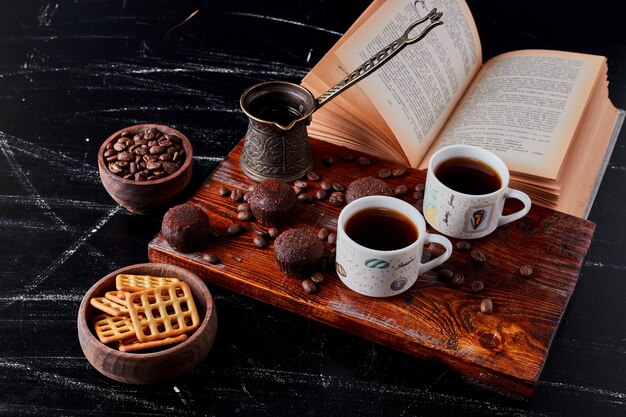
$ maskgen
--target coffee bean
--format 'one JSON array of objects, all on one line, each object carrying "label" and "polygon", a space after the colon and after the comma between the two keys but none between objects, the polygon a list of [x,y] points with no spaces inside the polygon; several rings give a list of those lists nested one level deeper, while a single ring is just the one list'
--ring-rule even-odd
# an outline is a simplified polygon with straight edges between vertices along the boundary
[{"label": "coffee bean", "polygon": [[225,197],[229,195],[230,195],[231,191],[226,187],[224,186],[220,186],[218,190],[219,195]]},{"label": "coffee bean", "polygon": [[477,292],[478,292],[484,289],[484,283],[480,280],[476,280],[472,282],[471,287],[472,291]]},{"label": "coffee bean", "polygon": [[160,169],[162,164],[163,163],[159,162],[148,161],[146,164],[146,169],[153,171]]},{"label": "coffee bean", "polygon": [[379,178],[384,179],[389,177],[393,174],[392,173],[389,169],[385,168],[381,168],[378,173]]},{"label": "coffee bean", "polygon": [[441,281],[446,282],[450,282],[454,276],[454,272],[450,269],[446,268],[443,268],[439,270],[437,274],[437,278]]},{"label": "coffee bean", "polygon": [[311,294],[315,293],[318,291],[318,287],[316,283],[310,279],[306,279],[302,281],[302,286],[305,292]]},{"label": "coffee bean", "polygon": [[319,200],[324,200],[327,198],[328,194],[328,193],[326,190],[320,189],[316,191],[316,198]]},{"label": "coffee bean", "polygon": [[296,180],[295,182],[294,180],[294,186],[301,188],[299,189],[304,189],[308,187],[308,183],[304,181],[300,180]]},{"label": "coffee bean", "polygon": [[398,177],[403,176],[406,172],[406,168],[402,167],[397,167],[399,168],[395,168],[392,172],[393,177]]},{"label": "coffee bean", "polygon": [[238,213],[239,212],[246,211],[250,211],[250,205],[246,202],[242,203],[240,203],[237,208]]},{"label": "coffee bean", "polygon": [[323,241],[327,240],[328,237],[330,232],[326,229],[325,228],[321,228],[318,232],[318,238]]},{"label": "coffee bean", "polygon": [[332,183],[332,187],[335,191],[344,192],[345,192],[346,188],[344,185],[338,182],[334,182]]},{"label": "coffee bean", "polygon": [[327,238],[327,241],[329,245],[334,246],[336,243],[337,236],[335,232],[330,232]]},{"label": "coffee bean", "polygon": [[326,154],[323,156],[322,163],[325,165],[331,165],[334,163],[334,159],[332,155],[328,154]]},{"label": "coffee bean", "polygon": [[268,244],[267,245],[267,241],[263,238],[259,236],[257,236],[253,238],[253,244],[259,248],[266,248]]},{"label": "coffee bean", "polygon": [[124,172],[125,171],[117,162],[113,162],[108,165],[110,171],[115,174],[120,174]]},{"label": "coffee bean", "polygon": [[255,232],[257,235],[265,239],[269,238],[269,232],[265,230],[260,229],[256,229]]},{"label": "coffee bean", "polygon": [[220,260],[219,256],[212,254],[207,254],[203,255],[203,260],[204,260],[211,264],[217,264],[221,261]]},{"label": "coffee bean", "polygon": [[292,189],[293,189],[295,194],[298,195],[302,192],[302,188],[297,186],[293,186]]},{"label": "coffee bean", "polygon": [[164,171],[168,174],[170,175],[176,172],[179,168],[179,167],[177,164],[169,162],[164,162],[162,166]]},{"label": "coffee bean", "polygon": [[124,151],[126,149],[126,145],[123,144],[118,142],[119,143],[115,143],[113,146],[114,149],[119,152]]},{"label": "coffee bean", "polygon": [[243,232],[244,228],[241,224],[237,223],[233,223],[235,224],[231,224],[227,229],[227,234],[233,236],[235,236]]},{"label": "coffee bean", "polygon": [[441,245],[434,243],[430,243],[427,248],[431,253],[439,255],[443,253],[444,252],[443,248],[444,249]]},{"label": "coffee bean", "polygon": [[408,188],[406,185],[402,184],[402,185],[397,186],[394,191],[394,195],[397,196],[403,196],[408,192]]},{"label": "coffee bean", "polygon": [[527,264],[520,266],[520,273],[524,276],[530,276],[532,275],[534,271],[532,265]]},{"label": "coffee bean", "polygon": [[455,243],[457,244],[455,245],[457,250],[463,252],[471,250],[471,244],[469,241],[463,240],[461,240]]},{"label": "coffee bean", "polygon": [[237,213],[237,218],[242,221],[251,221],[253,218],[253,214],[249,211],[241,211]]},{"label": "coffee bean", "polygon": [[314,181],[319,181],[320,179],[319,175],[313,171],[309,170],[306,175],[309,180]]},{"label": "coffee bean", "polygon": [[361,165],[365,166],[369,166],[371,163],[370,159],[366,157],[362,156],[360,156],[358,157],[358,161]]},{"label": "coffee bean", "polygon": [[119,153],[115,150],[113,149],[109,149],[105,151],[103,155],[105,159],[113,156],[115,156]]},{"label": "coffee bean", "polygon": [[243,191],[238,189],[231,190],[230,197],[233,201],[238,202],[242,200],[243,198],[244,193]]},{"label": "coffee bean", "polygon": [[455,273],[453,277],[452,276],[451,284],[454,286],[460,286],[464,281],[464,274],[460,272],[459,273]]},{"label": "coffee bean", "polygon": [[487,298],[482,300],[481,299],[480,307],[480,311],[484,313],[489,314],[493,312],[493,303],[491,299]]},{"label": "coffee bean", "polygon": [[306,204],[313,202],[314,198],[312,194],[307,192],[306,192],[299,194],[297,198],[299,202],[308,203]]},{"label": "coffee bean", "polygon": [[242,195],[244,196],[242,198],[244,202],[247,202],[250,196],[250,192],[248,192]]},{"label": "coffee bean", "polygon": [[312,274],[310,279],[315,283],[319,283],[323,282],[324,278],[323,274],[317,271]]},{"label": "coffee bean", "polygon": [[416,200],[423,199],[424,195],[424,193],[420,191],[415,191],[413,195],[413,198]]},{"label": "coffee bean", "polygon": [[486,259],[486,257],[484,253],[479,249],[473,249],[470,254],[472,259],[476,264],[481,265],[485,263]]},{"label": "coffee bean", "polygon": [[268,229],[268,233],[269,237],[273,239],[277,237],[280,233],[279,229],[276,227],[271,227]]},{"label": "coffee bean", "polygon": [[325,191],[329,191],[333,189],[332,184],[329,180],[323,180],[320,184],[321,189]]},{"label": "coffee bean", "polygon": [[341,206],[344,204],[345,200],[345,196],[343,192],[334,192],[330,195],[329,199],[329,203],[334,206]]},{"label": "coffee bean", "polygon": [[415,187],[415,191],[423,192],[425,189],[425,184],[423,183],[417,183]]},{"label": "coffee bean", "polygon": [[159,158],[160,161],[168,161],[166,162],[172,161],[173,157],[172,158],[172,154],[166,153],[164,153],[160,155]]},{"label": "coffee bean", "polygon": [[419,199],[414,203],[414,207],[416,207],[420,213],[423,213],[423,205],[424,201],[423,199]]},{"label": "coffee bean", "polygon": [[152,155],[159,155],[166,151],[165,150],[162,146],[155,145],[150,147],[149,152]]}]

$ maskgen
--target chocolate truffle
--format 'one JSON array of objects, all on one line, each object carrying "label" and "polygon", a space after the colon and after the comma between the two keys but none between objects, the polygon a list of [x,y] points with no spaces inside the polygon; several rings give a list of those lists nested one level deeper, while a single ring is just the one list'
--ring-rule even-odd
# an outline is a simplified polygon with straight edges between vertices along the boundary
[{"label": "chocolate truffle", "polygon": [[382,180],[370,176],[368,177],[364,177],[351,182],[348,186],[345,195],[346,203],[349,203],[361,197],[377,195],[390,196],[394,196],[394,190],[387,183]]},{"label": "chocolate truffle", "polygon": [[183,253],[195,251],[203,245],[208,237],[210,232],[210,220],[203,210],[196,206],[189,203],[185,203],[171,208],[164,215],[161,228],[163,235],[170,246],[177,251]]},{"label": "chocolate truffle", "polygon": [[305,279],[310,277],[313,272],[317,269],[323,254],[323,245],[319,239],[312,233],[304,229],[296,228],[285,231],[276,238],[274,245],[276,261],[281,270],[287,275]]},{"label": "chocolate truffle", "polygon": [[290,185],[282,181],[274,179],[266,179],[256,185],[249,195],[247,201],[250,205],[250,209],[258,221],[265,226],[277,226],[286,222],[297,201],[297,197],[294,191]]}]

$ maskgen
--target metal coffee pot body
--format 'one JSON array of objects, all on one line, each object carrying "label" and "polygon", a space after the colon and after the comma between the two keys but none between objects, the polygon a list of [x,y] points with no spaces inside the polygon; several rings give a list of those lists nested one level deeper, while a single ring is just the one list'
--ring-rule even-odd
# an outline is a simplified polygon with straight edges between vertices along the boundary
[{"label": "metal coffee pot body", "polygon": [[[270,178],[291,181],[303,176],[314,166],[308,139],[307,127],[310,123],[314,112],[339,94],[369,75],[394,56],[407,45],[417,42],[422,39],[435,27],[444,23],[440,20],[442,13],[435,9],[409,26],[401,37],[392,42],[365,62],[345,78],[316,99],[309,90],[297,84],[283,81],[273,81],[257,84],[247,89],[240,98],[240,106],[249,119],[249,123],[242,152],[240,158],[240,165],[243,172],[252,179],[259,181]],[[429,24],[419,33],[412,36],[410,32],[426,21]]]},{"label": "metal coffee pot body", "polygon": [[246,90],[241,96],[240,105],[249,120],[244,146],[240,158],[240,165],[243,172],[251,178],[258,181],[269,178],[291,181],[303,176],[314,166],[308,139],[307,127],[311,121],[311,116],[316,108],[316,100],[308,90],[296,84],[280,81],[272,81],[255,85]]}]

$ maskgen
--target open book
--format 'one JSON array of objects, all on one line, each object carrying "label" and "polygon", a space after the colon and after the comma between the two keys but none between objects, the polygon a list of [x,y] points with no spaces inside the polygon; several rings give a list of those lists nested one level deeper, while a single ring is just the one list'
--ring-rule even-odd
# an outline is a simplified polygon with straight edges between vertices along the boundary
[{"label": "open book", "polygon": [[413,22],[435,8],[442,12],[445,24],[435,28],[420,42],[408,46],[374,73],[329,102],[315,113],[309,131],[310,136],[425,170],[431,154],[443,146],[459,143],[477,145],[494,152],[504,160],[511,172],[511,187],[527,192],[535,203],[581,217],[586,218],[625,114],[612,105],[608,96],[607,65],[605,57],[567,52],[543,50],[515,51],[495,57],[483,64],[480,40],[472,15],[464,0],[375,0],[347,32],[301,82],[318,97],[398,36]]}]

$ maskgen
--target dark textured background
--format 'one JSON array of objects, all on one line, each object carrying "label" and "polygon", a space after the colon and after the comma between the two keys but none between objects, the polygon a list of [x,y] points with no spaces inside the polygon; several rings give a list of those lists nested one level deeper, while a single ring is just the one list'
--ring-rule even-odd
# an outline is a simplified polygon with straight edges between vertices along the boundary
[{"label": "dark textured background", "polygon": [[[151,387],[122,385],[103,377],[88,364],[78,345],[75,316],[82,296],[97,279],[122,266],[147,261],[147,244],[159,229],[162,212],[149,216],[133,215],[115,205],[99,182],[95,155],[103,138],[125,126],[146,122],[166,123],[189,136],[195,149],[192,192],[245,133],[246,120],[238,108],[239,95],[249,84],[272,79],[299,80],[364,10],[368,1],[295,0],[265,1],[69,1],[59,2],[2,0],[0,10],[0,415],[214,415],[505,416],[626,416],[626,326],[625,231],[626,134],[618,141],[590,217],[598,226],[578,284],[552,348],[534,396],[529,399],[511,399],[468,384],[459,375],[438,364],[414,358],[211,285],[221,321],[214,348],[205,361],[191,373],[171,383]],[[626,108],[626,14],[620,0],[588,2],[517,0],[469,0],[482,37],[485,58],[513,49],[542,47],[608,55],[611,98],[618,107]],[[187,23],[170,31],[196,9],[200,12]]]}]

